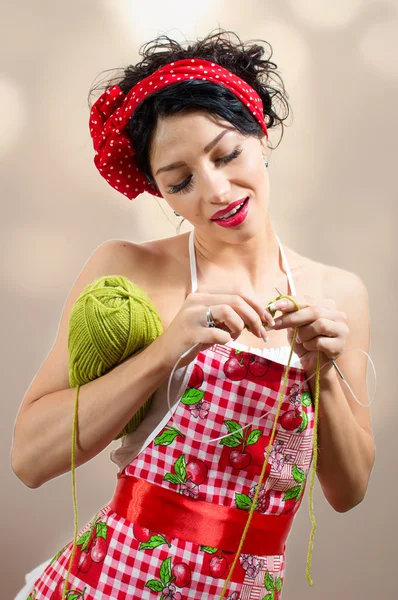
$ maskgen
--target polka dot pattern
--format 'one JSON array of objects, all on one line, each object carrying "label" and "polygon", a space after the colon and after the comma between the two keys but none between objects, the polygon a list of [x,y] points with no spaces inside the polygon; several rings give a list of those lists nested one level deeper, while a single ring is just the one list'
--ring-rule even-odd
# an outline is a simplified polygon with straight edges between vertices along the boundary
[{"label": "polka dot pattern", "polygon": [[135,152],[126,130],[128,122],[137,107],[149,94],[179,81],[193,79],[210,81],[224,86],[237,96],[259,122],[268,139],[268,133],[263,112],[263,105],[261,99],[254,89],[239,77],[215,63],[200,59],[185,59],[165,65],[133,87],[126,96],[116,84],[105,91],[92,106],[89,123],[95,153],[94,162],[100,173],[111,186],[131,200],[144,191],[161,197],[160,193],[148,183],[144,175],[138,168],[135,158]]}]

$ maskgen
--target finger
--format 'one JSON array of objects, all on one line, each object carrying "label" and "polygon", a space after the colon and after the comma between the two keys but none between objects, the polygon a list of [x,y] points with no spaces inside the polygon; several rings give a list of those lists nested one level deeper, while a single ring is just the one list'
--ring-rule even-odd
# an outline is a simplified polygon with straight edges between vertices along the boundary
[{"label": "finger", "polygon": [[198,289],[195,295],[203,294],[210,295],[214,295],[222,298],[224,303],[226,298],[231,298],[239,295],[249,305],[261,316],[264,311],[264,307],[261,301],[252,294],[248,293],[237,286],[232,284],[230,285],[222,284],[224,285],[201,285]]},{"label": "finger", "polygon": [[[335,311],[336,309],[336,302],[332,299],[325,298],[318,302],[316,302],[311,296],[305,295],[301,298],[296,296],[291,296],[291,298],[295,300],[300,309],[310,306],[314,306],[325,307]],[[298,310],[296,304],[287,298],[284,298],[269,305],[270,310],[279,310],[283,312],[290,312]]]},{"label": "finger", "polygon": [[276,324],[274,328],[275,330],[291,327],[299,327],[299,337],[300,341],[305,341],[317,335],[323,335],[329,337],[336,337],[341,335],[346,336],[349,332],[345,313],[340,313],[327,308],[328,307],[318,308],[308,307],[308,308],[286,315],[279,319],[276,319]]},{"label": "finger", "polygon": [[316,300],[311,296],[307,295],[304,295],[304,298],[308,305],[312,305],[316,304]]},{"label": "finger", "polygon": [[319,319],[315,324],[315,331],[319,332],[319,335],[326,337],[344,339],[346,338],[349,332],[349,329],[345,322],[341,321],[325,319]]},{"label": "finger", "polygon": [[[287,298],[284,298],[272,303],[267,307],[272,311],[276,311],[289,312],[298,310],[296,304]],[[292,297],[298,305],[300,310],[301,309],[311,305],[305,300],[294,296],[293,295]]]},{"label": "finger", "polygon": [[[296,338],[297,342],[295,343],[303,344],[301,343],[305,340],[304,339],[308,339],[312,336],[310,334],[308,338],[304,338],[303,336],[303,332],[305,329],[305,327],[299,327],[301,328],[297,328],[297,336]],[[290,339],[290,344],[292,340],[296,329],[296,328],[291,327],[293,328],[287,328],[287,331],[288,339]]]},{"label": "finger", "polygon": [[218,328],[226,327],[231,334],[231,336],[235,334],[240,334],[245,327],[245,323],[243,319],[238,315],[230,305],[226,304],[219,305],[211,305],[210,309],[211,315],[213,319],[216,323]]},{"label": "finger", "polygon": [[314,322],[320,319],[328,319],[333,321],[333,316],[336,312],[326,307],[312,306],[308,306],[288,313],[283,312],[283,316],[276,318],[274,329],[283,329],[289,327],[300,327]]},{"label": "finger", "polygon": [[336,309],[336,303],[333,299],[327,298],[323,298],[321,304],[322,304],[332,309]]},{"label": "finger", "polygon": [[301,343],[318,336],[333,337],[344,337],[348,326],[343,321],[335,321],[325,318],[321,318],[307,325],[301,326],[298,329],[298,338]]},{"label": "finger", "polygon": [[[263,338],[266,333],[263,326],[264,309],[260,310],[260,306],[258,302],[255,303],[249,296],[232,295],[210,294],[200,293],[197,297],[198,302],[206,306],[223,305],[228,305],[241,317],[244,322],[243,328],[246,324],[250,330],[256,335]],[[273,322],[272,317],[269,313],[269,319]]]},{"label": "finger", "polygon": [[331,337],[319,336],[302,343],[306,351],[320,351],[324,353],[329,359],[333,360],[337,359],[343,350],[342,346],[341,339],[337,337]]},{"label": "finger", "polygon": [[[233,340],[235,340],[239,337],[246,326],[243,320],[229,305],[214,306],[211,306],[211,315],[217,326],[210,328],[215,331],[216,329],[228,332]],[[267,332],[262,326],[259,332],[253,331],[256,334],[266,342],[268,341]],[[205,326],[208,327],[206,318],[206,322]]]},{"label": "finger", "polygon": [[[300,357],[306,354],[307,352],[302,343],[300,342],[298,337],[297,336],[293,349],[296,355]],[[293,340],[295,328],[289,328],[287,331],[287,336],[289,345],[292,346],[293,344]]]}]

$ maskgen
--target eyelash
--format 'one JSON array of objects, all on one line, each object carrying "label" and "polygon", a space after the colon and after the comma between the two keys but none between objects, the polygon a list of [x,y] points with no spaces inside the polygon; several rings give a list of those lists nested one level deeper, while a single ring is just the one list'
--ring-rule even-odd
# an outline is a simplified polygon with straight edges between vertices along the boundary
[{"label": "eyelash", "polygon": [[[192,176],[191,174],[189,181],[187,180],[181,184],[174,186],[169,187],[169,193],[173,194],[176,193],[180,193],[184,194],[189,192],[192,188],[193,184],[192,183]],[[216,161],[222,164],[226,164],[230,162],[236,158],[242,153],[242,149],[237,149],[227,156],[221,158]]]}]

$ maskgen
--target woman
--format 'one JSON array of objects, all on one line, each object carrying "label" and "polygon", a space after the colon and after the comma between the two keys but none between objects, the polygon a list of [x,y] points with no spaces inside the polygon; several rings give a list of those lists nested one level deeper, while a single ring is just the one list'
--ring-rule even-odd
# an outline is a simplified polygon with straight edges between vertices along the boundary
[{"label": "woman", "polygon": [[[295,515],[301,503],[313,454],[314,408],[311,401],[318,350],[321,355],[317,475],[326,498],[335,511],[346,512],[363,500],[375,458],[369,411],[355,403],[333,367],[334,358],[351,386],[366,403],[366,363],[362,354],[342,353],[349,347],[369,348],[368,294],[361,280],[354,274],[309,260],[280,243],[269,218],[268,130],[286,119],[288,105],[282,82],[261,46],[218,32],[186,48],[165,36],[144,47],[141,63],[127,68],[118,84],[110,84],[91,109],[90,127],[98,171],[113,187],[131,199],[145,190],[165,199],[176,213],[194,225],[191,233],[141,244],[111,241],[95,250],[76,281],[66,304],[55,346],[29,389],[17,418],[11,462],[17,476],[29,487],[36,487],[70,469],[71,420],[74,392],[68,385],[68,319],[72,306],[86,285],[103,275],[123,274],[146,291],[161,314],[165,331],[153,343],[101,377],[81,387],[76,464],[83,464],[106,447],[153,393],[152,408],[137,431],[126,436],[111,457],[120,468],[118,489],[110,506],[104,507],[80,533],[76,556],[66,587],[71,542],[29,584],[30,598],[60,598],[65,586],[67,597],[91,599],[154,598],[182,600],[189,598],[280,598],[285,574],[285,543]],[[296,326],[298,334],[265,478],[258,491],[257,485],[276,415],[277,401]],[[242,552],[235,556],[247,513],[257,492],[255,514]],[[172,417],[167,410],[166,386],[174,365],[183,356],[172,378]],[[278,293],[293,296],[299,307],[287,299],[264,309]],[[281,311],[274,322],[269,309]]]}]

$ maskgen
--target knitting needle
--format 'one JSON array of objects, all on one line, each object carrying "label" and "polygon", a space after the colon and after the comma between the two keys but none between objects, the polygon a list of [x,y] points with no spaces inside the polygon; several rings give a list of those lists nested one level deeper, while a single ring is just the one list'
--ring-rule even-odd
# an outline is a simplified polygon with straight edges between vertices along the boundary
[{"label": "knitting needle", "polygon": [[[335,361],[336,360],[331,359],[333,365],[337,371],[342,380],[346,381],[343,375]],[[282,295],[282,293],[275,287],[276,290],[281,297]]]}]

